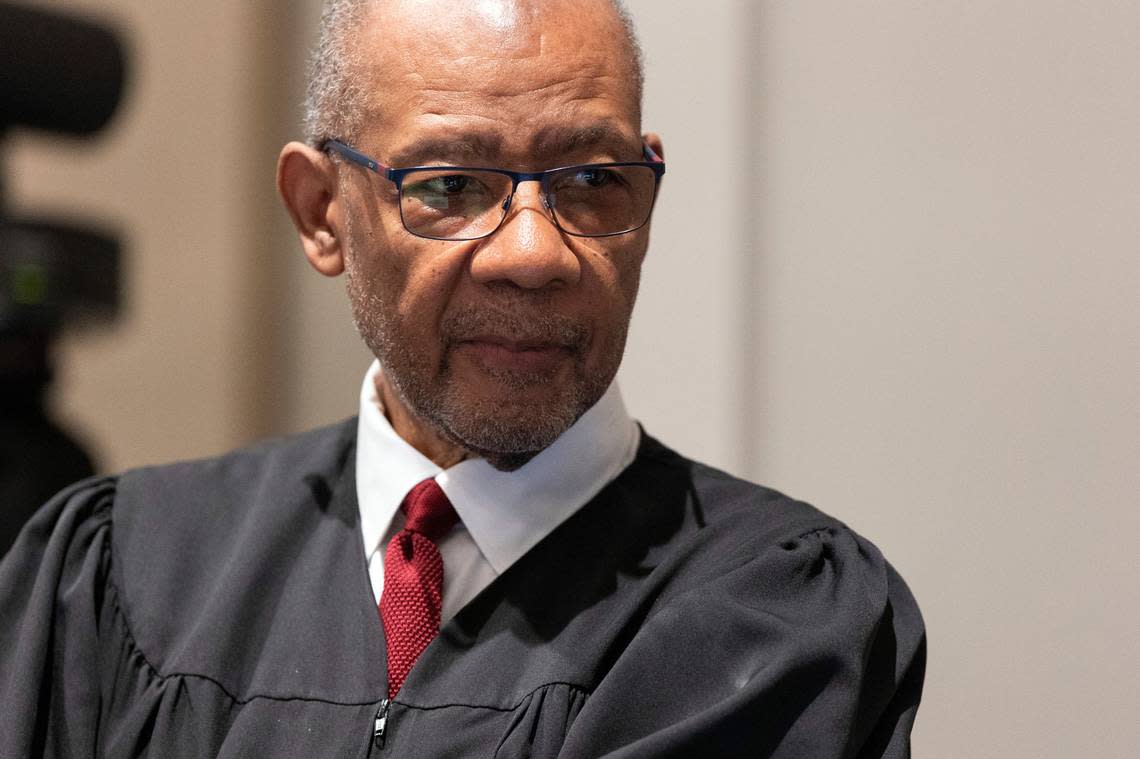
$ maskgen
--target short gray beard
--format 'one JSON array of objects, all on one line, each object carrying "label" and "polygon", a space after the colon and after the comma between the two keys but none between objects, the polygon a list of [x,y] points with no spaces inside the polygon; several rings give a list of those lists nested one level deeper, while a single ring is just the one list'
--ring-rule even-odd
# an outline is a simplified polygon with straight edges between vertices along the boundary
[{"label": "short gray beard", "polygon": [[[624,348],[625,326],[613,345],[614,354],[605,358],[606,373],[591,377],[585,367],[589,336],[587,329],[571,319],[541,311],[524,295],[512,296],[490,307],[469,307],[447,314],[440,326],[442,366],[431,366],[423,353],[389,327],[397,323],[393,311],[358,266],[352,242],[346,257],[347,287],[356,328],[383,367],[385,377],[406,407],[443,437],[463,449],[484,458],[498,470],[515,471],[555,441],[597,402],[613,379]],[[515,404],[508,408],[494,402],[460,398],[451,380],[450,351],[462,339],[483,334],[505,335],[517,340],[538,341],[564,346],[575,358],[572,382],[557,391],[552,377],[504,370],[491,373],[492,378],[513,390],[530,390],[537,384],[548,384],[552,393],[539,404]],[[347,238],[354,241],[350,223]]]}]

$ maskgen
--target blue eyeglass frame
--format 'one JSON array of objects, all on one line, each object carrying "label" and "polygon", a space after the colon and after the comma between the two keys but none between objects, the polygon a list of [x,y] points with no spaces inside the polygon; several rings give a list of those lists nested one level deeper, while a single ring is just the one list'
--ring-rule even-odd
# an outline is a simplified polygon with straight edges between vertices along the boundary
[{"label": "blue eyeglass frame", "polygon": [[[544,206],[551,211],[551,217],[556,227],[563,232],[572,236],[595,238],[608,237],[631,233],[645,226],[651,217],[659,189],[661,179],[665,172],[665,163],[646,142],[642,144],[645,161],[574,164],[537,172],[518,172],[500,168],[444,165],[436,165],[395,168],[384,165],[338,139],[328,139],[321,146],[322,152],[333,151],[349,161],[372,171],[394,183],[402,198],[403,181],[408,174],[419,171],[437,171],[445,169],[454,169],[458,171],[479,171],[496,173],[509,177],[512,181],[511,191],[503,205],[503,214],[499,224],[485,234],[467,238],[443,238],[427,236],[411,230],[404,221],[401,207],[401,222],[409,233],[425,239],[453,241],[461,241],[482,239],[493,234],[502,226],[519,183],[529,181],[539,181]],[[564,229],[550,200],[549,181],[554,174],[572,169],[619,168],[621,167],[646,167],[652,170],[655,178],[653,199],[646,217],[638,226],[621,231],[601,234],[584,234]]]}]

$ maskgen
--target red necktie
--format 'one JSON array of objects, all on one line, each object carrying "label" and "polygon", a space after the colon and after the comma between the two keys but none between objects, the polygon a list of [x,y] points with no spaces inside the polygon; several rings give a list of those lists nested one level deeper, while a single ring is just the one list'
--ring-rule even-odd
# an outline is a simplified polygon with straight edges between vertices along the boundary
[{"label": "red necktie", "polygon": [[450,530],[458,519],[456,511],[433,478],[415,485],[400,505],[406,516],[405,528],[393,537],[386,550],[384,568],[384,582],[379,608],[387,643],[389,698],[396,695],[418,657],[439,631],[442,603],[443,562],[435,542]]}]

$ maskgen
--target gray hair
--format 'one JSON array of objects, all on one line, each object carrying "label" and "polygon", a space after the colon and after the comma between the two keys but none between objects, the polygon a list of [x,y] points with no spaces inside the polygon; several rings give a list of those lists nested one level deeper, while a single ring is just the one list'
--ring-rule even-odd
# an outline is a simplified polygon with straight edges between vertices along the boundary
[{"label": "gray hair", "polygon": [[[359,70],[361,54],[353,36],[363,23],[370,0],[326,0],[322,14],[319,40],[311,58],[306,95],[304,123],[306,140],[312,147],[319,147],[328,139],[357,140],[366,111],[361,99],[366,96],[355,73]],[[622,0],[609,0],[617,13],[624,33],[624,43],[631,58],[635,95],[639,105],[641,101],[644,79],[643,54],[637,39],[632,18]]]}]

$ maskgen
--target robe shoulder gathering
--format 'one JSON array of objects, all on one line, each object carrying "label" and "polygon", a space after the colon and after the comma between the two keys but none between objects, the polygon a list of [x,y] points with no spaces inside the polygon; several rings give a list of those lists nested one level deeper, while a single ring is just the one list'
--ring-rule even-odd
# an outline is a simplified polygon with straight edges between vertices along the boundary
[{"label": "robe shoulder gathering", "polygon": [[73,485],[41,509],[0,565],[0,757],[135,757],[294,757],[502,757],[687,757],[905,758],[922,687],[926,645],[922,619],[908,588],[875,547],[836,520],[806,505],[684,458],[646,435],[630,467],[462,609],[429,645],[394,700],[387,701],[385,642],[367,573],[355,492],[355,422],[350,422],[214,459],[139,470]]}]

